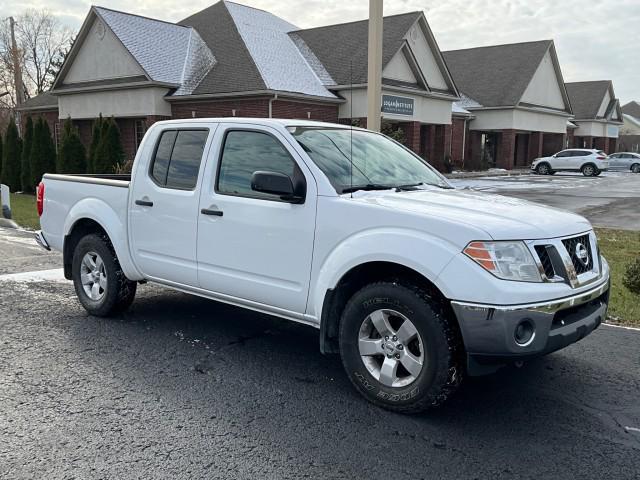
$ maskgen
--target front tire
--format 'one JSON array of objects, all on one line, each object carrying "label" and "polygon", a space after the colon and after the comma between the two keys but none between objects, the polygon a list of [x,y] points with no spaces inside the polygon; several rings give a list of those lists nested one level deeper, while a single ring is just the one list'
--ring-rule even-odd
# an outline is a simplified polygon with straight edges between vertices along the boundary
[{"label": "front tire", "polygon": [[640,164],[635,164],[631,166],[631,172],[634,173],[640,173]]},{"label": "front tire", "polygon": [[129,307],[134,300],[137,287],[137,283],[127,279],[121,268],[112,245],[106,235],[91,234],[82,238],[77,245],[74,252],[72,263],[72,276],[76,293],[80,302],[87,312],[92,315],[105,317],[123,311]]},{"label": "front tire", "polygon": [[390,410],[407,413],[416,413],[442,404],[456,391],[461,382],[463,373],[462,343],[453,319],[447,318],[440,304],[418,288],[389,282],[382,282],[365,286],[350,299],[342,314],[340,329],[340,350],[344,368],[351,381],[359,392],[372,403]]},{"label": "front tire", "polygon": [[549,164],[547,163],[540,163],[536,168],[536,173],[540,175],[550,175],[552,171]]}]

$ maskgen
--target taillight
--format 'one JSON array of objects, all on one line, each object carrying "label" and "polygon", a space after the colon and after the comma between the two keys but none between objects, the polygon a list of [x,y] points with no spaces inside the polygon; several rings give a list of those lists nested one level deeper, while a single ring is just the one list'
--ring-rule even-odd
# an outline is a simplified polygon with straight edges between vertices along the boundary
[{"label": "taillight", "polygon": [[37,188],[36,197],[37,211],[39,216],[42,216],[43,211],[44,201],[45,186],[43,182],[40,182]]},{"label": "taillight", "polygon": [[604,160],[608,158],[604,156],[599,156],[595,158],[597,158],[597,160]]}]

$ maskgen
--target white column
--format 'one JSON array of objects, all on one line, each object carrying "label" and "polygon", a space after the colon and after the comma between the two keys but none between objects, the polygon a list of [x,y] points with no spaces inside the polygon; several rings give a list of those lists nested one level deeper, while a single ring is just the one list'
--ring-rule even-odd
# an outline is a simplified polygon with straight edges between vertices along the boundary
[{"label": "white column", "polygon": [[383,19],[383,0],[370,0],[369,5],[368,55],[368,66],[367,111],[367,128],[376,131],[380,131],[381,123],[381,103],[382,59]]}]

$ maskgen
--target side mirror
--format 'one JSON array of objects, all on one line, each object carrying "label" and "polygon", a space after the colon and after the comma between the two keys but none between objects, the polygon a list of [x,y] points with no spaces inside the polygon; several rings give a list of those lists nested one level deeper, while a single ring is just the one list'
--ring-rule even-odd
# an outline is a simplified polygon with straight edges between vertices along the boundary
[{"label": "side mirror", "polygon": [[552,157],[552,158],[556,158],[557,156],[557,154],[553,154]]},{"label": "side mirror", "polygon": [[292,203],[304,203],[304,195],[297,194],[294,188],[291,178],[287,175],[278,172],[264,171],[257,171],[252,174],[251,185],[253,191],[280,196],[281,199]]}]

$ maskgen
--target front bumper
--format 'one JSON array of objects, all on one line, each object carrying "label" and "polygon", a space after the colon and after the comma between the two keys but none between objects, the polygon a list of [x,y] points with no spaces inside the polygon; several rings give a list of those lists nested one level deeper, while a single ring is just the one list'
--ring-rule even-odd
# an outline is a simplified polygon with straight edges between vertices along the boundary
[{"label": "front bumper", "polygon": [[[451,304],[459,322],[468,358],[468,374],[473,375],[480,375],[493,372],[505,364],[526,360],[547,354],[565,347],[580,340],[592,332],[605,320],[609,301],[609,280],[608,276],[601,283],[585,292],[569,297],[542,303],[519,305],[486,305],[452,301]],[[517,342],[518,333],[522,331],[521,324],[527,326],[528,332],[534,331],[530,338],[520,336]]]}]

